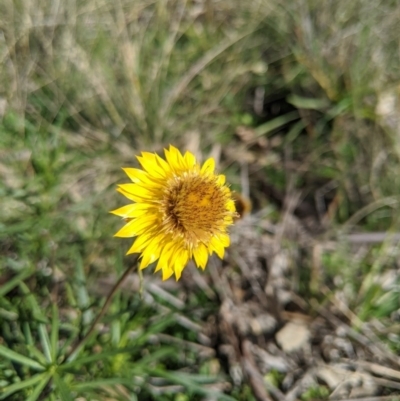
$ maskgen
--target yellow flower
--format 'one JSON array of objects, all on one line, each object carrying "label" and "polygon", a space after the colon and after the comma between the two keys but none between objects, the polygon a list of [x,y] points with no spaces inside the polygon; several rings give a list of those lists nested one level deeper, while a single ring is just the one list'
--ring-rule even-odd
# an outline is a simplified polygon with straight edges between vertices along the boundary
[{"label": "yellow flower", "polygon": [[117,190],[129,199],[134,202],[111,212],[124,218],[128,223],[114,235],[118,237],[137,237],[127,254],[141,253],[140,269],[144,269],[150,264],[158,260],[155,271],[162,270],[163,281],[175,274],[177,280],[181,277],[181,273],[189,260],[193,258],[197,266],[205,269],[209,256],[214,252],[223,259],[225,249],[231,243],[226,229],[231,225],[236,214],[231,192],[225,184],[225,176],[214,174],[215,161],[210,157],[201,168],[192,153],[186,152],[183,156],[176,147],[171,146],[165,150],[166,161],[156,154],[145,152],[137,157],[143,169],[129,168],[123,169],[133,183],[119,185]]}]

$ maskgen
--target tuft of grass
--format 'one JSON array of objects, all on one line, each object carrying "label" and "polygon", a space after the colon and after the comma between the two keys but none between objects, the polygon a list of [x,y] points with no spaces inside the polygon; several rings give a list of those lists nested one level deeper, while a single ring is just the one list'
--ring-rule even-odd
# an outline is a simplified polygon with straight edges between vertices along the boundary
[{"label": "tuft of grass", "polygon": [[[192,394],[214,395],[223,401],[233,399],[203,385],[215,383],[215,376],[178,372],[174,373],[174,369],[180,369],[184,360],[187,367],[186,351],[159,341],[154,341],[158,334],[177,324],[173,312],[157,312],[157,306],[143,303],[137,294],[135,298],[120,294],[113,299],[109,315],[104,322],[104,330],[91,338],[88,343],[71,355],[70,348],[88,328],[92,320],[92,310],[97,301],[87,293],[87,278],[80,260],[80,256],[77,251],[74,258],[76,262],[76,273],[62,285],[58,283],[51,289],[38,282],[39,276],[32,271],[27,285],[20,278],[10,282],[1,299],[2,307],[8,311],[8,315],[3,315],[0,351],[4,365],[0,399],[26,399],[32,401],[46,397],[72,400],[81,396],[104,399],[120,387],[124,389],[123,393],[138,394],[149,399],[162,381],[164,385],[172,383],[184,388]],[[67,288],[68,294],[59,293],[63,288]],[[194,365],[198,363],[195,355],[192,359]],[[113,264],[118,268],[119,259]]]}]

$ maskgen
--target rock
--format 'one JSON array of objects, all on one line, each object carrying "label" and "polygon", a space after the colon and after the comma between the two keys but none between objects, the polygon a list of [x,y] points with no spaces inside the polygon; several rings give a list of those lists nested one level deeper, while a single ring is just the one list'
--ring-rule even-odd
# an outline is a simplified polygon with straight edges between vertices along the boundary
[{"label": "rock", "polygon": [[276,340],[282,350],[289,353],[297,350],[302,349],[309,345],[310,337],[310,331],[305,323],[295,321],[291,321],[286,324],[276,335]]}]

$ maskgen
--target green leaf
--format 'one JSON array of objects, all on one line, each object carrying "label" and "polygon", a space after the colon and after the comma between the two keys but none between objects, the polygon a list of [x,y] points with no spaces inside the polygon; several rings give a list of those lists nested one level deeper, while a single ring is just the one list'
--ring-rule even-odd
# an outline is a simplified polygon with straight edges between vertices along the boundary
[{"label": "green leaf", "polygon": [[43,324],[38,324],[38,329],[40,340],[43,350],[45,356],[48,361],[48,362],[52,362],[51,347],[50,341],[46,328],[47,327]]},{"label": "green leaf", "polygon": [[35,375],[30,378],[29,379],[18,382],[6,387],[1,390],[0,400],[8,399],[7,398],[8,396],[12,394],[25,388],[33,386],[45,378],[49,374],[45,373],[41,373]]},{"label": "green leaf", "polygon": [[87,290],[86,276],[85,275],[84,266],[82,258],[79,252],[76,252],[75,260],[76,262],[75,268],[76,275],[75,273],[76,285],[74,286],[77,296],[78,306],[84,311],[82,315],[83,323],[85,325],[89,325],[93,319],[93,314],[92,310],[88,309],[90,305],[90,299],[89,294]]},{"label": "green leaf", "polygon": [[190,391],[205,395],[209,397],[215,398],[222,401],[235,401],[235,399],[222,393],[218,391],[212,390],[207,389],[204,385],[206,383],[211,383],[215,382],[215,378],[210,376],[198,375],[186,374],[182,372],[169,372],[164,370],[158,369],[148,369],[149,374],[156,375],[164,378],[172,382],[182,385]]},{"label": "green leaf", "polygon": [[29,344],[25,346],[28,352],[29,357],[34,359],[42,365],[45,366],[47,365],[49,361],[48,360],[40,351],[40,350],[36,348],[36,345],[33,345]]},{"label": "green leaf", "polygon": [[58,352],[58,340],[59,324],[59,320],[58,307],[57,306],[54,302],[52,305],[52,314],[51,329],[50,340],[51,360],[56,363],[56,360]]},{"label": "green leaf", "polygon": [[27,401],[35,401],[38,399],[42,392],[44,388],[47,384],[51,377],[51,374],[48,374],[48,375],[44,377],[42,381],[38,383],[38,384],[31,394],[26,400]]},{"label": "green leaf", "polygon": [[40,364],[34,360],[31,359],[5,347],[1,345],[0,346],[0,355],[2,355],[6,358],[37,370],[44,370],[44,367]]},{"label": "green leaf", "polygon": [[61,324],[61,329],[65,329],[64,330],[69,332],[69,336],[62,344],[59,350],[58,355],[64,355],[67,353],[67,349],[72,346],[78,335],[79,331],[79,329],[75,326],[65,324]]},{"label": "green leaf", "polygon": [[67,385],[61,376],[57,374],[55,374],[53,378],[60,397],[62,401],[74,401],[74,399]]},{"label": "green leaf", "polygon": [[24,269],[22,272],[10,280],[0,287],[0,297],[4,296],[6,294],[19,284],[22,281],[28,277],[33,273],[33,270],[29,269]]},{"label": "green leaf", "polygon": [[308,98],[292,94],[287,97],[286,101],[299,109],[305,109],[322,110],[327,108],[330,104],[330,102],[326,99],[324,99]]},{"label": "green leaf", "polygon": [[152,362],[158,362],[167,357],[168,356],[176,355],[176,349],[172,347],[164,347],[146,356],[139,360],[135,361],[135,365],[133,367],[134,371],[137,371],[137,374],[140,375],[144,368],[149,366]]},{"label": "green leaf", "polygon": [[299,135],[301,132],[306,126],[305,122],[302,119],[294,124],[293,125],[285,136],[285,141],[286,143],[290,143],[294,141]]},{"label": "green leaf", "polygon": [[254,130],[256,134],[257,137],[260,136],[266,135],[290,122],[299,118],[299,115],[297,111],[293,111],[283,115],[275,118],[259,126]]},{"label": "green leaf", "polygon": [[42,309],[37,302],[36,298],[29,288],[24,282],[19,282],[19,286],[22,292],[26,295],[26,299],[28,300],[27,305],[32,311],[35,318],[39,321],[43,323],[48,323],[48,320],[44,314]]},{"label": "green leaf", "polygon": [[18,318],[19,317],[18,314],[12,311],[8,310],[5,309],[0,307],[0,318],[5,320],[12,321],[16,321]]},{"label": "green leaf", "polygon": [[91,381],[87,381],[73,384],[73,389],[81,393],[84,393],[93,389],[97,390],[102,386],[111,385],[115,385],[120,384],[130,387],[135,384],[134,379],[130,378],[118,377],[112,378],[104,378],[96,380]]},{"label": "green leaf", "polygon": [[119,345],[121,338],[121,324],[120,320],[116,320],[118,319],[114,320],[113,321],[111,325],[111,341],[112,345],[116,347]]},{"label": "green leaf", "polygon": [[22,325],[23,332],[25,337],[25,342],[29,357],[36,359],[38,362],[45,366],[47,363],[48,365],[48,360],[40,351],[36,346],[33,340],[30,326],[28,322],[23,322]]},{"label": "green leaf", "polygon": [[138,350],[140,347],[138,344],[133,346],[124,348],[117,349],[113,349],[108,351],[101,352],[97,354],[93,354],[85,357],[81,357],[73,360],[69,362],[63,364],[59,366],[58,370],[70,369],[74,367],[94,362],[101,360],[117,355],[125,353],[132,353]]}]

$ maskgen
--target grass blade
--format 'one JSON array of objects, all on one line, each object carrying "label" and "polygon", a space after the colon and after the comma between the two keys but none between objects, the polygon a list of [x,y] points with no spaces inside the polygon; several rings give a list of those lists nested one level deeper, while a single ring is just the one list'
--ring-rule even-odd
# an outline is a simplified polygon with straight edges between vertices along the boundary
[{"label": "grass blade", "polygon": [[130,378],[118,377],[114,377],[112,378],[103,378],[98,380],[86,381],[81,383],[77,383],[73,384],[73,388],[80,393],[86,393],[91,390],[97,390],[103,386],[122,385],[129,387],[135,385],[135,379]]},{"label": "grass blade", "polygon": [[328,107],[329,107],[330,103],[327,99],[315,98],[309,98],[292,94],[287,97],[287,99],[288,103],[292,104],[294,106],[299,109],[324,110]]},{"label": "grass blade", "polygon": [[[158,369],[153,370],[149,370],[148,373],[152,375],[156,375],[164,378],[170,381],[183,386],[191,391],[211,397],[223,401],[235,401],[235,399],[218,391],[207,389],[204,385],[204,376],[198,375],[200,382],[196,381],[196,375],[186,374],[182,372],[169,372],[164,370]],[[216,378],[209,377],[207,381],[209,383],[214,382]]]},{"label": "grass blade", "polygon": [[34,316],[39,322],[46,323],[48,322],[46,317],[43,313],[42,309],[39,305],[34,295],[29,288],[24,282],[19,282],[19,286],[23,294],[26,295],[27,302],[27,306],[29,306],[32,311]]},{"label": "grass blade", "polygon": [[59,317],[57,305],[54,302],[52,305],[52,320],[51,325],[50,342],[51,361],[55,362],[57,357],[58,351],[58,343],[59,321]]},{"label": "grass blade", "polygon": [[83,312],[82,317],[84,326],[89,325],[93,318],[93,314],[92,310],[88,309],[90,305],[90,298],[87,289],[86,277],[84,269],[83,261],[81,255],[77,251],[76,256],[76,271],[75,269],[76,275],[75,277],[76,281],[75,290],[77,297],[78,305]]},{"label": "grass blade", "polygon": [[22,281],[28,277],[33,273],[33,270],[29,269],[25,269],[19,274],[13,278],[8,281],[0,287],[0,297],[4,296],[6,294],[19,284]]},{"label": "grass blade", "polygon": [[0,355],[1,355],[8,359],[21,364],[32,368],[36,370],[44,370],[44,367],[40,364],[34,360],[31,359],[18,353],[7,348],[1,345],[0,346]]},{"label": "grass blade", "polygon": [[36,360],[44,366],[49,362],[46,358],[40,351],[36,346],[32,337],[31,329],[29,323],[27,322],[22,322],[22,327],[25,339],[26,344],[26,348],[28,352],[29,357],[34,359]]},{"label": "grass blade", "polygon": [[38,325],[38,330],[43,351],[45,356],[49,363],[52,361],[51,348],[50,340],[47,332],[46,327],[43,323]]},{"label": "grass blade", "polygon": [[53,379],[59,394],[61,401],[74,401],[74,399],[67,385],[60,375],[56,374],[55,374]]},{"label": "grass blade", "polygon": [[27,399],[26,401],[35,401],[38,399],[42,392],[44,388],[47,384],[51,377],[50,373],[43,378],[41,382],[39,382],[35,389]]},{"label": "grass blade", "polygon": [[283,115],[275,118],[259,126],[254,130],[256,134],[257,137],[269,134],[271,132],[285,125],[286,124],[299,118],[299,114],[297,111],[293,111]]},{"label": "grass blade", "polygon": [[74,368],[78,366],[94,362],[101,360],[105,360],[107,358],[117,355],[127,353],[132,353],[139,350],[140,346],[134,345],[136,346],[126,347],[127,348],[114,349],[96,354],[92,354],[88,356],[78,358],[64,364],[60,365],[58,369],[62,370]]},{"label": "grass blade", "polygon": [[47,376],[47,373],[41,373],[35,375],[29,379],[18,382],[6,387],[1,390],[0,400],[2,400],[6,399],[12,394],[25,388],[33,386],[43,379]]}]

